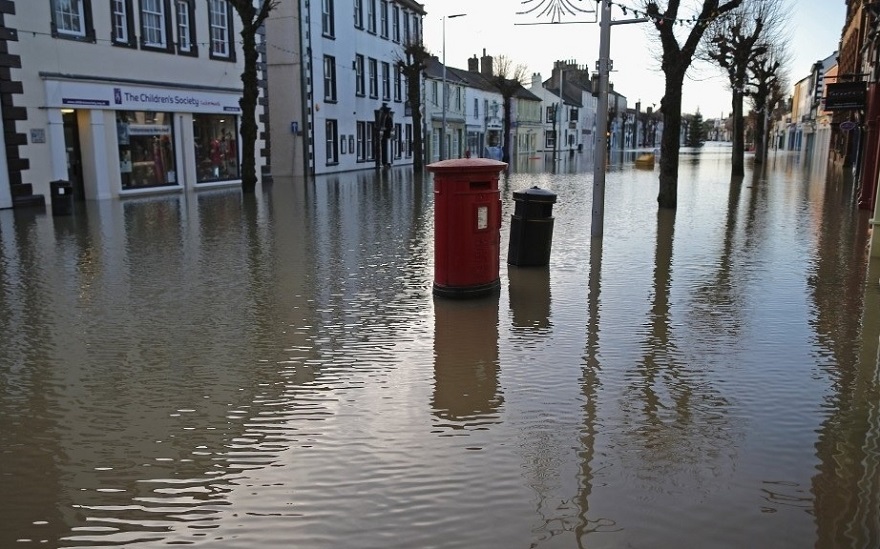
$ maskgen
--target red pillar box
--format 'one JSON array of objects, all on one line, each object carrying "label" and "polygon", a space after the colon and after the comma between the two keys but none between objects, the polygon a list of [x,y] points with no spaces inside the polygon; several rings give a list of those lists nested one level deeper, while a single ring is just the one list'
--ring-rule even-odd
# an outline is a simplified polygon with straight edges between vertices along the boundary
[{"label": "red pillar box", "polygon": [[503,162],[480,158],[470,159],[466,158],[440,161],[426,166],[434,175],[435,219],[434,232],[435,272],[433,290],[435,295],[460,298],[477,297],[490,294],[500,289],[499,267],[500,247],[501,203],[498,186],[499,174],[508,165]]}]

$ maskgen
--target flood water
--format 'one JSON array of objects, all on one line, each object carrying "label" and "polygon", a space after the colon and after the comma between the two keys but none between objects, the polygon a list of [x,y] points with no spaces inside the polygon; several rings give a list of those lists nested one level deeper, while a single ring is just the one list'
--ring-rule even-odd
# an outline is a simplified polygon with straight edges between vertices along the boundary
[{"label": "flood water", "polygon": [[[682,155],[677,212],[657,211],[657,170],[636,170],[629,161],[609,167],[603,239],[590,239],[592,175],[588,166],[567,159],[556,176],[526,162],[502,180],[501,292],[485,299],[452,300],[433,297],[433,180],[398,169],[317,178],[313,183],[279,180],[246,200],[234,189],[89,204],[69,217],[0,210],[0,548],[189,545],[214,548],[485,548],[880,547],[880,291],[880,267],[868,258],[870,212],[856,210],[851,183],[780,153],[766,172],[731,181],[727,151]],[[513,192],[536,185],[557,194],[551,261],[547,269],[506,265]]]}]

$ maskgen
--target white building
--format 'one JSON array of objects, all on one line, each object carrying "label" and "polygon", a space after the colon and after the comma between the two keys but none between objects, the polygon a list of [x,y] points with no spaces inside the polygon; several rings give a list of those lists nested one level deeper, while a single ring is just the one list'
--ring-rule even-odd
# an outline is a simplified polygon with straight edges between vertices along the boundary
[{"label": "white building", "polygon": [[[467,147],[467,137],[468,127],[466,117],[467,94],[473,94],[460,71],[447,67],[445,72],[446,92],[445,120],[446,126],[445,141],[445,159],[464,157]],[[426,156],[429,163],[441,160],[441,136],[443,132],[444,111],[443,106],[443,64],[435,57],[431,57],[423,74],[425,91],[423,105],[425,122],[427,126]]]},{"label": "white building", "polygon": [[267,50],[272,176],[324,174],[413,162],[413,123],[407,100],[407,82],[397,65],[404,57],[404,45],[422,40],[423,5],[411,0],[353,0],[285,1],[278,4],[267,22]]},{"label": "white building", "polygon": [[1,89],[4,133],[0,206],[39,205],[50,192],[50,180],[70,180],[77,198],[100,199],[240,183],[238,136],[243,58],[239,44],[240,20],[226,1],[96,0],[32,0],[18,3],[0,2],[4,42],[8,49],[3,77],[9,82]]}]

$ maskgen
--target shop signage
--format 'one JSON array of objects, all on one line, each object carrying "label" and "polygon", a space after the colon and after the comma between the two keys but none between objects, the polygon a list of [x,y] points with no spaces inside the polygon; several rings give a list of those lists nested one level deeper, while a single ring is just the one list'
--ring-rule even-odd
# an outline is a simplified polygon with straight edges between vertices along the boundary
[{"label": "shop signage", "polygon": [[831,111],[836,110],[844,110],[861,109],[865,108],[866,98],[866,88],[864,82],[840,82],[828,84],[825,96],[825,110]]},{"label": "shop signage", "polygon": [[46,80],[47,106],[59,108],[92,107],[121,110],[203,113],[240,113],[239,101],[240,94],[227,92],[163,88],[143,86],[60,80]]},{"label": "shop signage", "polygon": [[856,122],[852,121],[845,121],[841,123],[840,124],[840,130],[843,131],[850,131],[856,128]]}]

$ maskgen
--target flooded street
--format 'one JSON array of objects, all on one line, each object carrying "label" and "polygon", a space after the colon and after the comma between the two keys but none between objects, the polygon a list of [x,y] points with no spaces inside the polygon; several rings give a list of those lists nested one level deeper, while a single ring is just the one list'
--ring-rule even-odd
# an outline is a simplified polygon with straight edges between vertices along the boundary
[{"label": "flooded street", "polygon": [[[592,171],[577,158],[553,175],[529,164],[502,178],[501,293],[486,299],[454,300],[433,297],[433,180],[416,178],[406,169],[325,176],[309,183],[279,179],[252,199],[233,189],[119,201],[90,202],[72,216],[0,212],[0,548],[194,545],[212,548],[485,548],[880,547],[880,262],[868,259],[869,212],[856,210],[851,186],[780,152],[766,173],[731,182],[728,149],[681,156],[677,212],[657,211],[658,170],[637,170],[628,162],[612,166],[607,175],[604,238],[590,238]],[[549,269],[507,266],[512,193],[535,185],[558,194]]]}]

